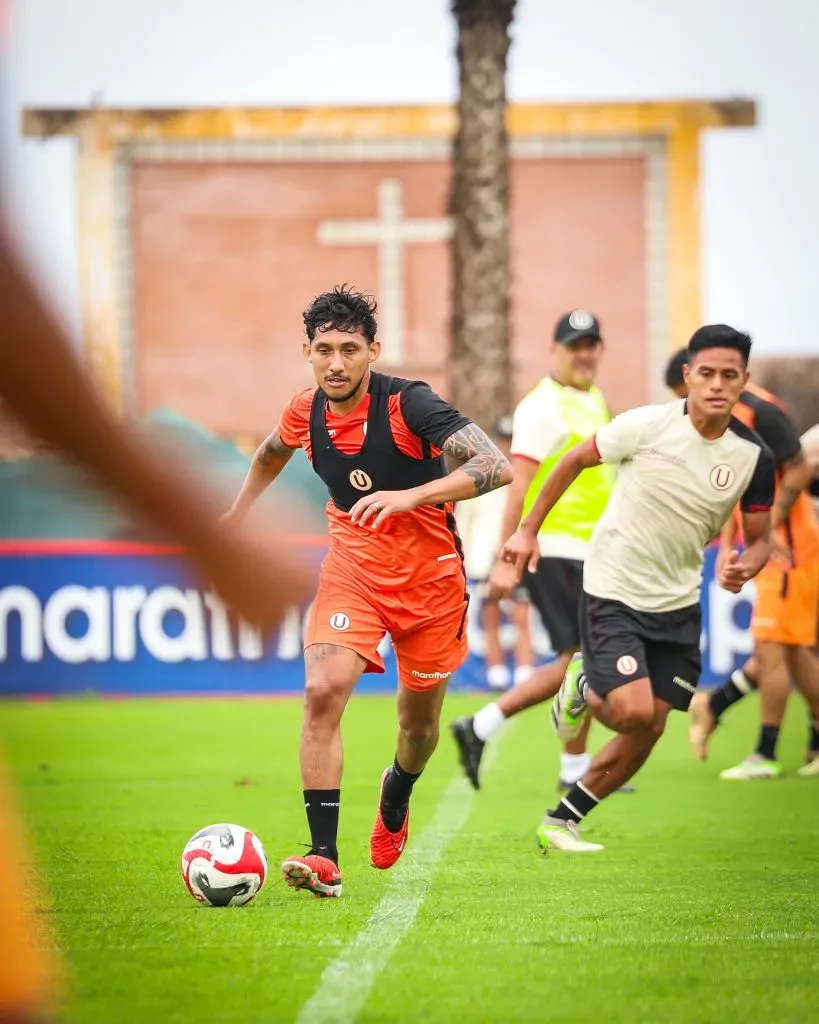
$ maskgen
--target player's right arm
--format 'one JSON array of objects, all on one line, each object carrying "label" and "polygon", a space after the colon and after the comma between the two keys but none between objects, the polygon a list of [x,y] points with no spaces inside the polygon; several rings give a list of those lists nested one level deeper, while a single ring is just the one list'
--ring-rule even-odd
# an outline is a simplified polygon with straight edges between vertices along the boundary
[{"label": "player's right arm", "polygon": [[596,446],[595,437],[587,439],[568,451],[558,463],[546,480],[530,512],[521,522],[517,531],[504,545],[502,554],[503,560],[514,564],[518,580],[527,564],[531,573],[535,571],[539,557],[539,546],[537,536],[544,521],[554,506],[584,469],[600,465],[602,460]]},{"label": "player's right arm", "polygon": [[119,421],[81,367],[68,338],[42,298],[4,224],[0,218],[0,312],[4,328],[0,338],[0,391],[9,407],[31,431],[91,470],[98,480],[127,503],[131,511],[156,527],[169,541],[183,545],[222,598],[250,622],[267,630],[281,621],[288,607],[310,591],[313,576],[293,557],[291,549],[269,536],[263,541],[238,531],[226,531],[217,523],[217,511],[210,488],[184,473],[136,430]]},{"label": "player's right arm", "polygon": [[535,571],[539,555],[537,534],[550,511],[583,470],[598,466],[602,463],[618,463],[630,458],[636,451],[647,423],[655,414],[655,407],[646,406],[626,411],[598,430],[596,434],[572,448],[563,456],[545,482],[531,510],[521,523],[517,531],[504,545],[502,556],[506,561],[514,564],[519,578],[527,564],[531,572]]},{"label": "player's right arm", "polygon": [[556,404],[545,399],[541,389],[528,394],[520,403],[514,412],[510,459],[513,471],[513,478],[506,492],[506,502],[500,530],[498,552],[490,576],[491,595],[497,597],[509,596],[518,583],[519,575],[512,564],[503,559],[503,545],[515,532],[520,524],[527,493],[541,464],[556,453],[564,446],[568,433],[568,429]]},{"label": "player's right arm", "polygon": [[229,522],[242,522],[247,515],[253,504],[285,468],[295,449],[282,440],[280,423],[258,448],[254,455],[248,472],[240,490],[232,506],[222,519]]}]

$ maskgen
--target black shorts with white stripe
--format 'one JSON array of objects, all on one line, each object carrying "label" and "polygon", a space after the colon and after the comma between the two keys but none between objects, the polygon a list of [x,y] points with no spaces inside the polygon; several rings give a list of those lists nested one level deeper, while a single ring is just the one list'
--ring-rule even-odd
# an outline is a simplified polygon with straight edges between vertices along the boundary
[{"label": "black shorts with white stripe", "polygon": [[651,680],[653,695],[679,710],[687,710],[698,682],[701,670],[700,638],[701,634],[701,612],[699,604],[671,611],[654,613],[638,611],[618,601],[597,597],[584,592],[581,599],[580,630],[584,669],[591,690],[601,697],[633,681],[647,677]]}]

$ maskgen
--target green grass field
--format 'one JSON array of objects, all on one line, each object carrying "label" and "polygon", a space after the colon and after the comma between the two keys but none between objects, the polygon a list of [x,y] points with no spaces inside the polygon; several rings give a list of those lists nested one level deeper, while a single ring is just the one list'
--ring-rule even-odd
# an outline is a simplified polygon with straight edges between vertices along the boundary
[{"label": "green grass field", "polygon": [[[589,820],[590,837],[608,846],[601,854],[541,856],[532,833],[547,803],[553,803],[557,748],[543,708],[524,714],[503,734],[483,788],[434,871],[400,885],[369,866],[367,844],[381,771],[392,759],[395,708],[389,698],[354,699],[345,718],[346,773],[342,797],[341,855],[345,897],[319,901],[284,887],[276,864],[308,840],[296,763],[301,705],[296,701],[67,701],[0,706],[0,732],[22,793],[48,889],[43,915],[64,949],[72,983],[67,1018],[80,1024],[229,1024],[293,1021],[321,983],[323,972],[359,936],[352,958],[323,992],[328,1012],[303,1012],[301,1021],[635,1022],[805,1022],[819,1020],[819,783],[793,777],[766,783],[721,783],[716,772],[749,752],[756,726],[756,699],[729,712],[707,765],[692,762],[685,739],[686,719],[679,714],[637,782],[637,794],[612,796]],[[179,856],[186,840],[200,827],[218,821],[234,821],[258,832],[272,865],[268,883],[252,905],[224,910],[200,907],[188,895],[179,876]],[[453,743],[447,734],[416,792],[408,860],[422,847],[439,800],[458,774]],[[803,706],[794,698],[781,744],[781,759],[792,769],[801,762],[806,732]],[[482,705],[480,696],[449,698],[445,720]],[[417,915],[392,950],[408,898],[419,904]],[[385,894],[391,898],[363,938],[359,935]],[[472,800],[465,781],[455,798]]]}]

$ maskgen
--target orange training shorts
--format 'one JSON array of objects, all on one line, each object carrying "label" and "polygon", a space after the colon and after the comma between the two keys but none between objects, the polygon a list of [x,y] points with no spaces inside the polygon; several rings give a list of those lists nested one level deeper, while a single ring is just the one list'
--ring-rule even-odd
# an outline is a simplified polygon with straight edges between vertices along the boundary
[{"label": "orange training shorts", "polygon": [[384,673],[384,663],[377,649],[386,633],[390,633],[397,658],[400,682],[410,690],[427,690],[438,685],[462,664],[468,651],[466,637],[468,596],[463,575],[459,572],[403,590],[378,590],[367,585],[366,581],[332,571],[321,571],[316,595],[309,615],[304,642],[305,648],[314,644],[332,644],[352,650],[368,661],[366,672]]},{"label": "orange training shorts", "polygon": [[770,561],[756,577],[757,594],[751,624],[751,633],[757,641],[794,645],[814,646],[817,642],[817,631],[819,619],[819,563],[800,565],[788,570],[775,561]]}]

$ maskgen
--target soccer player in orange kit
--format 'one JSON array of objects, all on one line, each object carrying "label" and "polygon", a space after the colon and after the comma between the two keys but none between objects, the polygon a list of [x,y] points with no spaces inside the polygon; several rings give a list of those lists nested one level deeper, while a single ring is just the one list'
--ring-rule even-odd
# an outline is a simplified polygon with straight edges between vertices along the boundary
[{"label": "soccer player in orange kit", "polygon": [[[511,465],[485,432],[436,395],[426,384],[375,373],[371,367],[380,354],[374,300],[343,285],[316,297],[305,313],[304,355],[314,370],[317,385],[297,392],[282,414],[277,427],[257,451],[247,477],[227,519],[241,521],[256,498],[279,475],[295,449],[302,448],[329,491],[330,550],[324,562],[305,637],[306,699],[300,753],[305,803],[312,844],[308,854],[287,859],[281,867],[287,884],[327,898],[342,895],[337,845],[342,767],[341,716],[361,673],[385,671],[377,646],[389,631],[399,664],[397,750],[393,765],[384,772],[369,852],[375,868],[391,868],[407,842],[411,790],[437,745],[441,710],[449,676],[466,656],[467,594],[460,541],[455,526],[453,504],[510,483]],[[460,464],[448,473],[444,454]]]}]

